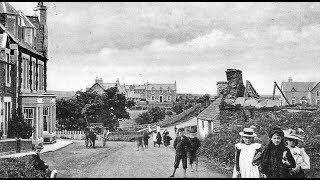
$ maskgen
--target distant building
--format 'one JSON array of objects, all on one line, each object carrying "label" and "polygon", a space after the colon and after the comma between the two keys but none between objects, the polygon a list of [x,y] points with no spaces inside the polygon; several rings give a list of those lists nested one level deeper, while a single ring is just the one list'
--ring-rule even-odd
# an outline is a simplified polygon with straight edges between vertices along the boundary
[{"label": "distant building", "polygon": [[[291,77],[290,77],[287,82],[282,82],[281,85],[281,89],[289,102],[292,104],[299,104],[320,105],[320,82],[294,82]],[[281,96],[280,100],[282,105],[287,105],[287,103],[285,99]]]},{"label": "distant building", "polygon": [[171,108],[174,102],[176,102],[177,93],[176,92],[176,81],[172,84],[161,84],[147,83],[140,85],[130,85],[120,84],[119,79],[114,83],[104,83],[101,78],[96,78],[95,83],[91,87],[86,90],[92,92],[96,92],[101,95],[106,89],[113,87],[117,87],[120,93],[123,93],[126,97],[126,98],[130,100],[135,100],[136,104],[135,108],[139,108],[144,109],[152,107],[157,107],[155,106],[166,108]]}]

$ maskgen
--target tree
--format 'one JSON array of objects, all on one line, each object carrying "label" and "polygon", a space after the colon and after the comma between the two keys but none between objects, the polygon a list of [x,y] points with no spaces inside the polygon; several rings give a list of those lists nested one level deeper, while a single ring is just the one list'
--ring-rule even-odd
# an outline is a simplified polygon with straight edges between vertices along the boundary
[{"label": "tree", "polygon": [[165,117],[165,110],[160,108],[161,107],[154,107],[152,108],[148,111],[152,117],[152,121],[151,123],[155,122],[159,122],[159,121],[164,119]]},{"label": "tree", "polygon": [[68,130],[82,130],[86,125],[85,119],[84,118],[81,114],[81,108],[79,104],[77,103],[76,99],[72,99],[68,100],[61,99],[56,101],[56,114],[58,126],[59,129]]},{"label": "tree", "polygon": [[29,139],[32,136],[33,128],[29,123],[24,120],[20,107],[19,109],[13,111],[12,119],[9,121],[8,128],[8,137],[15,138]]},{"label": "tree", "polygon": [[184,103],[182,102],[177,102],[179,103],[174,103],[173,107],[172,108],[173,111],[177,114],[179,114],[183,112],[184,107]]},{"label": "tree", "polygon": [[143,124],[148,124],[152,123],[153,119],[153,118],[150,114],[149,112],[145,112],[140,114],[139,115],[135,120],[136,123],[140,125]]}]

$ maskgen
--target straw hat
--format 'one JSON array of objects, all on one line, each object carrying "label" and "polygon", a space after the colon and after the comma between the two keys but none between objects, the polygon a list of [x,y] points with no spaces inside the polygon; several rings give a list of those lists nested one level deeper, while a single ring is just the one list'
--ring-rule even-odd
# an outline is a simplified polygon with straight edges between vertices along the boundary
[{"label": "straw hat", "polygon": [[258,136],[255,134],[253,129],[251,128],[244,128],[244,130],[238,134],[242,135],[240,136],[250,137],[254,137]]},{"label": "straw hat", "polygon": [[303,137],[302,136],[297,134],[295,130],[291,129],[286,129],[288,130],[284,130],[284,135],[286,138],[299,140],[303,142]]}]

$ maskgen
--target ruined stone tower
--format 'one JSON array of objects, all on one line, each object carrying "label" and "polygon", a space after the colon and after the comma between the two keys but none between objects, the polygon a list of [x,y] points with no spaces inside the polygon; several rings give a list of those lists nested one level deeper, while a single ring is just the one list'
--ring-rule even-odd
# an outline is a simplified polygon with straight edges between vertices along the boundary
[{"label": "ruined stone tower", "polygon": [[243,97],[245,89],[245,87],[243,83],[242,75],[242,71],[237,69],[227,69],[226,73],[228,84],[228,88],[229,94],[228,92],[227,98],[232,98]]}]

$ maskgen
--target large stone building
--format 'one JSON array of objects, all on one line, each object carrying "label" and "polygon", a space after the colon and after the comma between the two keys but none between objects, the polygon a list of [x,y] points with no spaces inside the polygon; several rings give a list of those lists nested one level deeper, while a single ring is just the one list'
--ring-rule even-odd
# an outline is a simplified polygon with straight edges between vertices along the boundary
[{"label": "large stone building", "polygon": [[119,92],[125,94],[126,98],[133,100],[137,103],[136,104],[135,108],[140,108],[145,109],[151,107],[157,107],[155,106],[166,108],[171,108],[173,104],[176,100],[177,93],[176,92],[176,81],[172,84],[157,84],[147,83],[140,85],[130,85],[120,84],[118,79],[115,83],[104,83],[101,78],[96,78],[95,83],[91,87],[87,89],[87,91],[94,92],[101,94],[107,89],[111,87],[118,87]]},{"label": "large stone building", "polygon": [[55,137],[55,125],[56,113],[55,94],[47,94],[47,49],[48,39],[46,20],[46,7],[40,1],[35,9],[37,16],[26,16],[20,11],[15,10],[8,2],[0,2],[0,79],[0,98],[1,96],[0,107],[1,110],[0,119],[1,128],[6,138],[8,134],[8,124],[12,117],[12,111],[21,110],[25,119],[33,126],[35,130],[32,136],[32,140],[34,144],[41,143],[45,140],[53,141]]},{"label": "large stone building", "polygon": [[[281,85],[281,89],[288,101],[292,104],[303,104],[316,105],[320,106],[320,82],[294,82],[291,77],[290,77],[287,82],[282,82]],[[283,96],[281,96],[281,104],[283,105],[287,105],[287,103]]]}]

